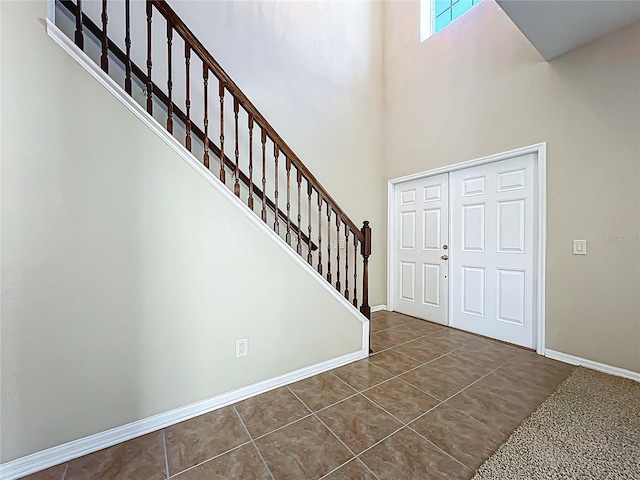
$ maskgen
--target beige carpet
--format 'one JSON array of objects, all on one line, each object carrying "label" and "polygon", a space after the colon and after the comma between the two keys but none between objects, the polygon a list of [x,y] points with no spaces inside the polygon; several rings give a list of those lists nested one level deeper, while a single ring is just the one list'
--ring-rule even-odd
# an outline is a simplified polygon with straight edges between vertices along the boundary
[{"label": "beige carpet", "polygon": [[472,480],[485,480],[610,479],[640,480],[640,383],[579,367],[544,403],[523,422],[509,438],[477,471]]}]

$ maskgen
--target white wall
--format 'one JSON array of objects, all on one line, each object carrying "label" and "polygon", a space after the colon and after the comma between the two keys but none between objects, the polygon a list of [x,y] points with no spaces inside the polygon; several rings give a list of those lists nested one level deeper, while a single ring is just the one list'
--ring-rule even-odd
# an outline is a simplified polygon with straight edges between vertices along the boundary
[{"label": "white wall", "polygon": [[[640,372],[640,26],[637,22],[547,63],[493,1],[486,0],[425,43],[419,43],[419,1],[389,2],[385,4],[384,83],[386,178],[392,178],[476,158],[543,141],[547,142],[548,233],[547,237],[546,348]],[[587,239],[588,256],[572,256],[571,239]]]},{"label": "white wall", "polygon": [[[42,19],[47,15],[45,2],[0,2],[1,45],[2,273],[0,420],[2,462],[342,355],[361,350],[362,323],[290,258],[94,80],[47,36]],[[235,360],[235,338],[249,337],[250,357]]]}]

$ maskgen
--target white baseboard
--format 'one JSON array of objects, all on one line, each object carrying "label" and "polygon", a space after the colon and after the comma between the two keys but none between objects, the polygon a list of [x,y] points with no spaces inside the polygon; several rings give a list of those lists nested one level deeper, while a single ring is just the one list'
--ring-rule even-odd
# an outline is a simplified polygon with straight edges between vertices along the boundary
[{"label": "white baseboard", "polygon": [[387,310],[387,306],[386,304],[382,304],[380,305],[376,305],[371,307],[371,311],[372,313],[380,311],[385,311]]},{"label": "white baseboard", "polygon": [[300,369],[201,401],[165,412],[118,427],[35,453],[0,465],[0,480],[13,480],[71,460],[189,419],[271,390],[367,357],[368,349],[359,351]]},{"label": "white baseboard", "polygon": [[598,362],[575,356],[552,350],[546,348],[545,352],[545,356],[552,359],[575,365],[586,367],[598,371],[617,376],[626,378],[640,382],[640,373]]}]

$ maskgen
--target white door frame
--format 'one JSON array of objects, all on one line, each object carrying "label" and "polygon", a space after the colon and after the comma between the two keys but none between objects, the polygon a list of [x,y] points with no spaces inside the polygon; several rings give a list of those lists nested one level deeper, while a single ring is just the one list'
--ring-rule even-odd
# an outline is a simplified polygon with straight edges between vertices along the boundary
[{"label": "white door frame", "polygon": [[[534,261],[534,312],[533,316],[536,351],[539,355],[544,355],[545,347],[545,296],[546,274],[546,141],[528,146],[472,160],[388,180],[387,241],[387,307],[391,312],[394,308],[393,286],[397,280],[394,267],[396,261],[394,247],[396,240],[394,196],[396,186],[405,182],[416,180],[432,176],[531,154],[535,154],[536,186],[534,193],[537,201],[536,206],[537,213],[535,219],[537,226],[537,238],[533,240],[536,248],[536,255]],[[449,288],[448,315],[450,322],[452,305],[451,299],[452,290]],[[449,235],[451,239],[451,225],[449,225]]]}]

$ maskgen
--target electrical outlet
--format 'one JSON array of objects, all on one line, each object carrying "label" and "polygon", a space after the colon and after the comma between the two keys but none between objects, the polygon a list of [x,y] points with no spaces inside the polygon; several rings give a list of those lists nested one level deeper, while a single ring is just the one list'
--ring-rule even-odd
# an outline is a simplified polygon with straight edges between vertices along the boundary
[{"label": "electrical outlet", "polygon": [[249,339],[245,338],[244,339],[240,339],[236,340],[236,358],[240,358],[248,356],[248,340]]}]

